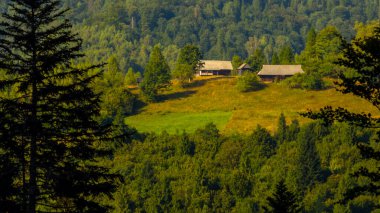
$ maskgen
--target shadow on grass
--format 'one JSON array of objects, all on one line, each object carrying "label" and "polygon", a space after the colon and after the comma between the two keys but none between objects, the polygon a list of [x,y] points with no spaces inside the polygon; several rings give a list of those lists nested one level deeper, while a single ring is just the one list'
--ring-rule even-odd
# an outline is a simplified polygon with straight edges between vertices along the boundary
[{"label": "shadow on grass", "polygon": [[143,108],[148,105],[147,103],[142,100],[138,98],[136,98],[134,102],[132,115],[134,115],[138,114],[142,112],[142,108]]},{"label": "shadow on grass", "polygon": [[246,93],[259,91],[263,90],[268,87],[268,84],[264,83],[261,83],[260,81],[260,83],[256,85],[249,88],[243,88],[245,87],[239,88],[240,87],[236,88],[239,89],[237,90],[243,93]]},{"label": "shadow on grass", "polygon": [[189,83],[186,83],[181,87],[186,88],[194,88],[204,86],[207,82],[212,81],[214,81],[224,79],[232,78],[234,77],[226,76],[219,76],[221,77],[217,76],[219,77],[210,78],[198,79],[203,77],[200,77],[196,80]]},{"label": "shadow on grass", "polygon": [[158,102],[164,102],[170,100],[177,99],[186,98],[196,93],[196,91],[181,91],[183,92],[179,92],[173,93],[160,95],[159,100],[158,98]]}]

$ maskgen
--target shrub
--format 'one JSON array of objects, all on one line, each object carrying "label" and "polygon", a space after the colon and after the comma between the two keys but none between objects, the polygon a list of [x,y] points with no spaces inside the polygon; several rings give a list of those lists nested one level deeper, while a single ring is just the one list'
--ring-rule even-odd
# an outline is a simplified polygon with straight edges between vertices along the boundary
[{"label": "shrub", "polygon": [[282,82],[282,83],[290,88],[297,88],[309,90],[321,90],[326,88],[326,85],[321,76],[322,75],[316,74],[297,74],[293,76],[289,78],[288,78]]},{"label": "shrub", "polygon": [[259,77],[254,73],[247,72],[240,76],[238,78],[236,87],[240,92],[244,92],[255,91],[260,89],[263,88],[263,84],[260,81]]}]

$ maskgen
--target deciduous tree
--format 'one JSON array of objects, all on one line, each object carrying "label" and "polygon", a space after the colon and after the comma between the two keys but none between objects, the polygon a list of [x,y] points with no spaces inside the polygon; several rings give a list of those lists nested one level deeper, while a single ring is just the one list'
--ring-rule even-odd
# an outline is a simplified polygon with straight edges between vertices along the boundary
[{"label": "deciduous tree", "polygon": [[[339,91],[345,94],[352,94],[366,100],[380,110],[380,83],[379,79],[380,65],[380,52],[378,51],[380,47],[380,23],[374,30],[372,35],[364,36],[360,36],[356,38],[350,43],[344,43],[343,56],[337,63],[347,69],[347,72],[338,73],[340,80],[335,83]],[[315,119],[322,119],[326,124],[330,124],[335,121],[348,123],[356,126],[375,129],[380,137],[379,125],[380,119],[374,117],[370,114],[365,112],[359,113],[354,113],[342,108],[333,108],[329,105],[317,112],[310,111],[302,115]],[[353,176],[367,178],[366,184],[360,185],[349,191],[346,195],[345,201],[353,199],[362,194],[380,195],[380,167],[371,170],[363,166],[353,174]],[[379,164],[380,158],[380,152],[368,144],[360,143],[358,145],[362,155],[366,159],[370,159]],[[377,138],[376,142],[379,142]]]},{"label": "deciduous tree", "polygon": [[153,50],[150,56],[149,61],[145,69],[144,74],[143,82],[141,84],[141,89],[148,101],[156,101],[158,97],[157,97],[159,90],[165,88],[171,84],[170,80],[171,78],[170,73],[170,69],[164,57],[161,52],[160,48],[157,44],[153,49]]}]

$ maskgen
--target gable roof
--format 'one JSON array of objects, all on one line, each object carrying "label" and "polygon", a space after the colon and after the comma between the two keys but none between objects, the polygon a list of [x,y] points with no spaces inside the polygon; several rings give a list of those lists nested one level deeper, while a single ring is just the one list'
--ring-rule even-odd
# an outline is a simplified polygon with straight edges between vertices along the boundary
[{"label": "gable roof", "polygon": [[243,63],[241,66],[239,66],[238,70],[243,69],[251,69],[251,68],[247,63]]},{"label": "gable roof", "polygon": [[259,73],[257,74],[260,75],[272,75],[276,76],[278,75],[282,76],[289,75],[294,75],[298,73],[304,73],[304,71],[302,69],[301,65],[263,65],[263,67]]},{"label": "gable roof", "polygon": [[209,60],[201,60],[202,63],[204,63],[200,70],[202,71],[207,70],[233,70],[233,68],[231,62],[232,61],[227,61]]}]

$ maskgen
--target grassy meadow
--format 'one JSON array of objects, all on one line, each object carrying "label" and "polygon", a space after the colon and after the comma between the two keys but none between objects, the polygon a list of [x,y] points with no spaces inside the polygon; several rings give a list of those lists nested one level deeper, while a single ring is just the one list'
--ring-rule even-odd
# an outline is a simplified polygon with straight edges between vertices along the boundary
[{"label": "grassy meadow", "polygon": [[235,88],[236,78],[232,77],[198,77],[193,83],[186,88],[178,88],[175,86],[170,90],[163,94],[160,102],[149,104],[140,108],[137,114],[126,118],[125,122],[142,132],[161,132],[165,130],[169,133],[181,132],[184,130],[187,132],[192,132],[210,122],[215,123],[222,133],[228,134],[233,132],[250,133],[259,124],[272,132],[276,129],[278,118],[281,113],[285,115],[289,124],[292,119],[297,119],[302,123],[309,122],[309,119],[301,117],[298,113],[306,111],[308,109],[316,110],[327,105],[344,107],[355,112],[369,112],[377,116],[377,110],[367,102],[352,95],[344,95],[338,92],[334,88],[321,91],[308,91],[296,89],[290,89],[280,84],[268,83],[263,90],[245,93],[241,93]]}]

